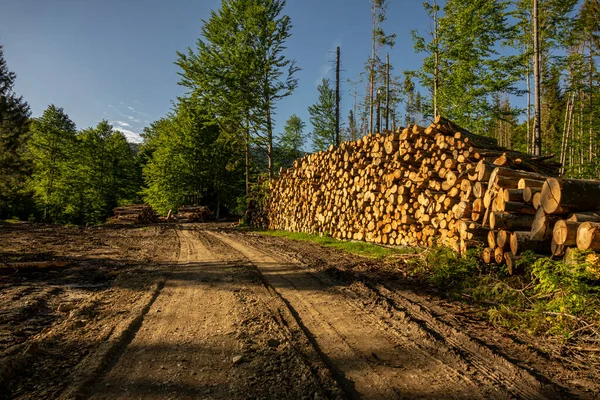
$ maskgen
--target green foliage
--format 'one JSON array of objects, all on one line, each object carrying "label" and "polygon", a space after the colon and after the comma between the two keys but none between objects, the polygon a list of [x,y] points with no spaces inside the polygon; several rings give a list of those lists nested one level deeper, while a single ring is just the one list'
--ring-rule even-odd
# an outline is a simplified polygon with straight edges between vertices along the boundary
[{"label": "green foliage", "polygon": [[325,150],[335,143],[335,94],[328,79],[323,78],[321,83],[317,88],[319,95],[316,103],[308,107],[308,111],[310,115],[310,120],[313,126],[312,138],[313,142],[313,148],[316,152]]},{"label": "green foliage", "polygon": [[89,225],[101,222],[111,215],[113,208],[123,203],[133,202],[137,199],[138,183],[137,175],[138,171],[133,151],[122,133],[113,130],[112,126],[106,121],[102,121],[94,128],[89,128],[77,133],[77,147],[72,157],[66,161],[63,183],[56,191],[58,203],[62,205],[62,213],[61,222],[66,222]]},{"label": "green foliage", "polygon": [[504,268],[494,267],[487,270],[478,261],[476,256],[480,251],[476,249],[462,257],[451,249],[440,247],[433,247],[406,262],[411,274],[424,280],[454,297],[464,298],[477,302],[486,309],[487,316],[492,323],[506,328],[527,330],[532,333],[555,335],[568,339],[595,321],[600,321],[600,315],[597,311],[600,304],[599,268],[595,256],[592,263],[585,252],[576,252],[570,263],[539,257],[530,252],[524,253],[518,262],[517,269],[526,272],[520,276],[509,276]]},{"label": "green foliage", "polygon": [[283,133],[279,138],[276,148],[277,150],[277,155],[276,160],[278,165],[287,168],[291,166],[294,160],[304,155],[304,151],[302,150],[305,140],[304,130],[306,125],[295,113],[287,120]]},{"label": "green foliage", "polygon": [[182,99],[173,114],[154,123],[144,134],[145,141],[140,153],[145,158],[143,172],[146,187],[143,191],[144,199],[159,212],[165,214],[171,209],[176,209],[181,205],[200,204],[207,205],[217,213],[222,206],[231,210],[236,207],[236,198],[243,193],[243,184],[241,168],[241,151],[235,142],[228,142],[224,136],[220,136],[220,129],[216,125],[209,123],[207,116],[195,102]]},{"label": "green foliage", "polygon": [[31,128],[31,138],[28,144],[29,156],[33,165],[33,171],[30,182],[39,204],[43,210],[43,219],[53,221],[61,219],[63,190],[65,190],[65,179],[68,172],[66,168],[69,167],[68,161],[74,158],[77,147],[75,125],[64,111],[54,105],[50,105],[44,112],[42,116],[32,121]]},{"label": "green foliage", "polygon": [[388,248],[365,242],[342,241],[333,238],[327,235],[320,236],[311,234],[272,230],[267,230],[263,231],[257,231],[257,233],[272,236],[285,238],[293,240],[313,242],[322,246],[374,258],[379,258],[404,253],[417,251],[414,249],[402,249]]},{"label": "green foliage", "polygon": [[0,43],[0,218],[6,218],[12,216],[26,217],[31,210],[30,195],[25,186],[26,177],[30,172],[30,165],[27,161],[25,156],[29,127],[30,107],[22,98],[16,95],[13,89],[17,75],[9,70],[3,54],[3,47]]},{"label": "green foliage", "polygon": [[464,286],[466,282],[475,274],[481,271],[478,260],[475,256],[477,249],[470,249],[467,254],[462,256],[448,247],[437,246],[427,249],[418,257],[408,261],[412,274],[417,276],[421,276],[436,286],[448,290],[455,290]]},{"label": "green foliage", "polygon": [[555,261],[543,257],[533,264],[532,271],[533,278],[537,280],[535,287],[535,292],[546,299],[545,309],[552,312],[563,313],[580,316],[593,316],[600,304],[599,300],[600,288],[591,283],[596,277],[590,273],[589,265],[585,261],[585,254],[580,254],[573,262],[568,264],[562,261]]},{"label": "green foliage", "polygon": [[246,144],[249,152],[250,142],[266,147],[270,168],[272,164],[273,143],[272,118],[277,101],[291,94],[298,84],[293,75],[298,71],[294,61],[287,59],[284,55],[286,40],[290,37],[291,23],[289,16],[281,15],[286,1],[270,0],[223,0],[220,9],[212,12],[208,21],[204,21],[202,32],[204,38],[197,41],[197,51],[188,48],[188,54],[178,53],[177,65],[181,67],[181,84],[193,90],[192,96],[200,101],[202,106],[219,124],[222,131],[238,142]]}]

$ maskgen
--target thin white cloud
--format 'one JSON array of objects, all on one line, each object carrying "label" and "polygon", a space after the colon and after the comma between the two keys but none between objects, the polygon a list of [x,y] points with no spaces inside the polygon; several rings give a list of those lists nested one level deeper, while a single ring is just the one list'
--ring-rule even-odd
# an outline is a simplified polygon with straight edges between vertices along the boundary
[{"label": "thin white cloud", "polygon": [[134,107],[129,106],[127,108],[132,111],[135,112],[137,111],[133,108]]},{"label": "thin white cloud", "polygon": [[114,121],[114,123],[120,126],[125,127],[129,127],[132,126],[128,123],[123,121]]},{"label": "thin white cloud", "polygon": [[335,55],[337,46],[342,47],[343,39],[351,33],[347,32],[340,36],[335,39],[331,44],[329,49],[325,55],[324,60],[319,69],[318,77],[315,80],[315,87],[321,84],[322,79],[327,77],[331,71],[334,71],[335,67]]},{"label": "thin white cloud", "polygon": [[120,114],[125,117],[131,121],[135,122],[136,123],[141,123],[141,120],[138,119],[132,116],[126,115]]},{"label": "thin white cloud", "polygon": [[141,143],[142,141],[140,134],[130,130],[124,129],[120,127],[115,127],[114,130],[121,132],[125,136],[128,141],[135,143]]}]

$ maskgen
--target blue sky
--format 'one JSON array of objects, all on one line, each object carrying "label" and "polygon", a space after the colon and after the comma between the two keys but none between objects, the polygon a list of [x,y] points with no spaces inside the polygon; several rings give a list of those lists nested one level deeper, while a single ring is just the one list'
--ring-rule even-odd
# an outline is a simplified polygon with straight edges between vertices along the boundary
[{"label": "blue sky", "polygon": [[[32,106],[33,116],[38,116],[51,103],[63,108],[80,129],[96,125],[101,119],[107,119],[132,141],[139,141],[139,133],[151,122],[164,116],[170,109],[172,100],[185,91],[177,83],[176,51],[185,51],[199,37],[203,19],[208,19],[210,10],[219,8],[219,0],[2,0],[0,16],[0,41],[4,46],[4,55],[10,70],[18,74],[15,89]],[[276,112],[276,132],[281,132],[287,118],[296,112],[307,124],[307,133],[311,129],[306,108],[317,100],[316,86],[323,76],[334,78],[335,46],[342,46],[342,80],[356,79],[370,53],[370,0],[288,0],[285,11],[293,21],[292,37],[288,41],[288,56],[296,60],[301,70],[297,75],[300,84],[294,94],[279,103]],[[391,0],[385,26],[387,33],[397,33],[397,43],[390,53],[390,59],[397,72],[420,67],[422,55],[414,54],[410,32],[414,28],[424,33],[430,25],[420,0]],[[346,120],[348,111],[352,105],[351,86],[343,84],[342,121]]]}]

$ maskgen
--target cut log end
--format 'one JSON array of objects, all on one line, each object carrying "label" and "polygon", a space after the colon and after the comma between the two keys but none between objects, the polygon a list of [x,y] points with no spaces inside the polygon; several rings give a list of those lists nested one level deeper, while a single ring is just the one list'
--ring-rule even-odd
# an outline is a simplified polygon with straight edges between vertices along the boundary
[{"label": "cut log end", "polygon": [[561,190],[560,185],[558,180],[554,178],[548,178],[544,183],[541,193],[540,198],[540,204],[544,210],[547,214],[551,214],[555,212],[560,206],[561,194]]}]

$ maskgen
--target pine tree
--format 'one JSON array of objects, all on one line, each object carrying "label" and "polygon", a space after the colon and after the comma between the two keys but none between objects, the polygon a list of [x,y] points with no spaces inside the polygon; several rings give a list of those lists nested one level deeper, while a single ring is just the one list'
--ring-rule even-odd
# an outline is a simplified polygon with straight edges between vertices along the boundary
[{"label": "pine tree", "polygon": [[277,147],[279,150],[279,164],[284,167],[288,167],[291,166],[294,160],[300,157],[304,154],[302,148],[304,144],[305,140],[304,130],[306,125],[302,120],[302,119],[295,114],[289,117],[284,128],[284,132],[279,138]]},{"label": "pine tree", "polygon": [[349,110],[348,121],[348,132],[347,136],[348,140],[355,141],[357,140],[357,128],[356,119],[353,110]]},{"label": "pine tree", "polygon": [[258,113],[263,114],[263,119],[265,123],[265,146],[267,150],[269,178],[273,179],[273,118],[276,102],[290,95],[296,88],[298,83],[294,75],[299,69],[294,61],[286,58],[284,54],[286,40],[290,37],[291,23],[290,17],[286,15],[281,15],[286,4],[286,0],[254,0],[252,5],[245,14],[244,24],[246,44],[253,49],[253,58],[256,65],[258,65],[257,77],[259,81],[257,96],[259,97],[259,106]]},{"label": "pine tree", "polygon": [[3,47],[0,43],[0,218],[5,218],[24,210],[19,210],[20,204],[24,204],[23,199],[27,194],[23,193],[25,178],[30,172],[30,167],[24,157],[29,127],[30,108],[23,98],[16,95],[13,89],[17,75],[9,70],[3,54]]},{"label": "pine tree", "polygon": [[317,88],[319,95],[316,103],[308,107],[308,111],[310,115],[310,120],[313,126],[312,138],[313,140],[313,150],[318,151],[325,150],[332,145],[335,145],[335,94],[328,79],[323,78],[321,83]]},{"label": "pine tree", "polygon": [[440,113],[438,102],[438,93],[441,82],[443,82],[442,73],[446,71],[441,71],[442,65],[442,52],[439,41],[439,20],[438,15],[440,8],[436,0],[431,4],[425,1],[423,5],[431,21],[431,28],[428,33],[431,38],[430,42],[426,42],[425,38],[419,36],[416,30],[411,31],[415,50],[417,53],[424,52],[430,54],[425,58],[423,68],[417,72],[418,77],[423,85],[429,88],[432,103],[431,108],[431,114],[434,116]]},{"label": "pine tree", "polygon": [[123,203],[129,203],[135,200],[139,189],[136,178],[137,170],[134,153],[122,133],[113,130],[112,126],[105,119],[95,127],[78,132],[76,150],[73,156],[66,160],[66,164],[61,181],[61,186],[55,189],[56,202],[61,205],[61,218],[66,222],[86,225],[95,224],[103,221],[112,214],[113,208]]},{"label": "pine tree", "polygon": [[385,75],[381,71],[385,71],[379,54],[381,49],[386,46],[392,48],[395,43],[396,34],[386,34],[382,26],[387,19],[387,15],[388,0],[372,0],[371,12],[372,24],[372,50],[371,55],[367,62],[366,68],[368,76],[369,82],[368,92],[365,101],[369,106],[369,126],[368,131],[372,133],[374,126],[374,119],[375,95],[377,88],[383,85]]},{"label": "pine tree", "polygon": [[[516,34],[516,28],[508,23],[508,1],[486,0],[448,0],[443,7],[443,15],[439,17],[436,5],[425,4],[432,17],[440,25],[432,31],[432,40],[428,43],[415,33],[414,38],[416,51],[427,51],[431,55],[425,58],[422,70],[412,72],[424,86],[435,89],[435,105],[441,113],[467,128],[484,133],[493,116],[492,107],[492,94],[497,93],[518,93],[517,84],[520,74],[516,61],[517,56],[499,54],[498,49],[501,45],[508,44]],[[433,114],[433,106],[429,106],[428,114]]]}]

